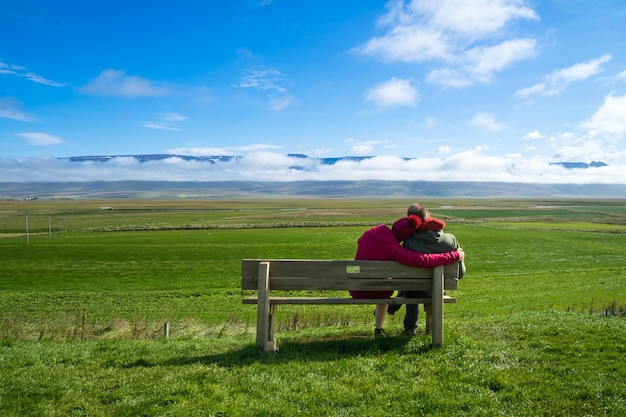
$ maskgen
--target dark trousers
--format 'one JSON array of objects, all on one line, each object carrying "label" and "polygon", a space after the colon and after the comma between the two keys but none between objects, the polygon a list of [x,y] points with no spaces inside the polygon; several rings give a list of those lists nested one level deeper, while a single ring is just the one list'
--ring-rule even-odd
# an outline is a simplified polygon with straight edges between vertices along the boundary
[{"label": "dark trousers", "polygon": [[[406,304],[406,311],[403,324],[405,330],[411,330],[416,329],[419,317],[419,312],[420,304]],[[399,291],[397,297],[416,298],[426,297],[430,297],[430,293],[423,291]],[[393,314],[399,310],[403,305],[390,305],[388,309],[388,314]]]}]

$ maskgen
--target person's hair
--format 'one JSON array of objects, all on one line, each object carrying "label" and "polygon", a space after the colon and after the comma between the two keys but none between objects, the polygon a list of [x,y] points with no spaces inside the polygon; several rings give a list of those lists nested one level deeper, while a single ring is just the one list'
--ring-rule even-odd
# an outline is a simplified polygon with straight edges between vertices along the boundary
[{"label": "person's hair", "polygon": [[430,213],[429,212],[425,207],[418,203],[416,204],[411,204],[408,209],[407,214],[407,216],[413,215],[417,215],[419,217],[423,220],[424,220],[430,217]]}]

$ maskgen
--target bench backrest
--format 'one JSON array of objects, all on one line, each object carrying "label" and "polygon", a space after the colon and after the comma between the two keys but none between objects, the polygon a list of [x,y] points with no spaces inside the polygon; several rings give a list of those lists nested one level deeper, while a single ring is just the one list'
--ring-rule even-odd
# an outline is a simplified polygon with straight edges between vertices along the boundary
[{"label": "bench backrest", "polygon": [[[433,268],[420,268],[408,266],[392,261],[321,260],[300,260],[242,259],[242,290],[258,290],[259,275],[259,262],[270,262],[270,290],[425,290],[432,290]],[[459,263],[454,263],[444,266],[444,289],[449,290],[457,290]]]}]

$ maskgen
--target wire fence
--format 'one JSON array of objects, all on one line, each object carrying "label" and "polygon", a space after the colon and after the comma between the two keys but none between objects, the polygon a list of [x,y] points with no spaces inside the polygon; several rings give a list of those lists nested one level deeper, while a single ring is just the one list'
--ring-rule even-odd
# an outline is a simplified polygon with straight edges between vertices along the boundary
[{"label": "wire fence", "polygon": [[72,213],[66,215],[33,213],[26,211],[16,212],[12,212],[4,213],[0,212],[0,238],[16,238],[23,237],[28,238],[33,236],[50,238],[62,235],[68,232],[72,222]]}]

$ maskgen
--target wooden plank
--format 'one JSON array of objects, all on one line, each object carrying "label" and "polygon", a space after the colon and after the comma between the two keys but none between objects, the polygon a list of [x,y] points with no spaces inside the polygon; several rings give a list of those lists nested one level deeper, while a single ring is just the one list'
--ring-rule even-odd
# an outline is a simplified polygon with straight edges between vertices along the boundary
[{"label": "wooden plank", "polygon": [[[418,268],[405,265],[392,261],[368,261],[346,260],[280,260],[242,259],[242,277],[253,277],[257,276],[259,262],[270,262],[272,266],[272,277],[298,277],[309,278],[328,277],[337,278],[341,277],[360,278],[384,278],[388,277],[397,278],[432,278],[432,268]],[[444,266],[446,278],[458,278],[458,262]]]},{"label": "wooden plank", "polygon": [[[308,279],[301,277],[277,277],[271,276],[270,285],[270,290],[327,290],[331,291],[348,290],[405,290],[428,291],[432,288],[432,277],[427,279],[387,279],[383,278],[373,279],[326,278]],[[242,289],[247,290],[255,290],[258,286],[258,278],[242,278]],[[456,290],[458,287],[458,279],[445,279],[445,290]]]},{"label": "wooden plank", "polygon": [[[378,299],[361,299],[345,298],[323,297],[270,297],[269,304],[288,304],[313,305],[317,304],[322,305],[327,304],[336,305],[341,304],[345,305],[380,304],[396,305],[401,304],[428,304],[432,303],[432,298],[400,298]],[[257,304],[258,300],[256,297],[250,297],[242,300],[244,304]],[[456,303],[458,299],[444,295],[443,303]]]}]

